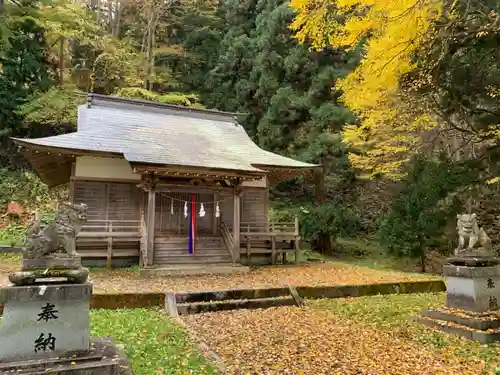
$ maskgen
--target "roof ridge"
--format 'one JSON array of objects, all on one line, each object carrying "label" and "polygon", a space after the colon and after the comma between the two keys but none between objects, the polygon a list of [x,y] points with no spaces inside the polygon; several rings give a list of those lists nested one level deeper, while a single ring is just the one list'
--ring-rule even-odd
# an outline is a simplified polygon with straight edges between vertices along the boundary
[{"label": "roof ridge", "polygon": [[162,108],[185,112],[198,113],[202,114],[203,113],[220,116],[226,118],[231,119],[231,121],[236,121],[238,113],[221,111],[212,109],[206,109],[194,108],[178,105],[156,102],[147,100],[126,98],[111,95],[107,95],[92,93],[87,93],[87,107],[91,107],[95,99],[102,102],[107,102],[123,104],[130,104],[140,106],[145,106],[155,108]]}]

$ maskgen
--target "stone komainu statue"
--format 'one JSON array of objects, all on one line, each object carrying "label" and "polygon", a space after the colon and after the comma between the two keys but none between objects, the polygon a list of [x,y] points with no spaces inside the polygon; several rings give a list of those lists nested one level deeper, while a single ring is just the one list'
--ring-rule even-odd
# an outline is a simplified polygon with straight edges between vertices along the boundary
[{"label": "stone komainu statue", "polygon": [[39,258],[56,253],[64,253],[71,257],[76,256],[75,241],[76,236],[80,231],[87,219],[87,206],[84,204],[62,203],[59,206],[54,220],[48,223],[42,223],[40,219],[36,218],[30,225],[27,231],[24,249],[24,258],[29,259]]},{"label": "stone komainu statue", "polygon": [[457,218],[457,228],[459,239],[458,249],[464,249],[467,244],[467,249],[473,249],[476,244],[479,241],[480,246],[487,248],[491,248],[491,239],[487,235],[483,228],[480,228],[477,221],[477,214],[465,214],[459,215],[458,213]]}]

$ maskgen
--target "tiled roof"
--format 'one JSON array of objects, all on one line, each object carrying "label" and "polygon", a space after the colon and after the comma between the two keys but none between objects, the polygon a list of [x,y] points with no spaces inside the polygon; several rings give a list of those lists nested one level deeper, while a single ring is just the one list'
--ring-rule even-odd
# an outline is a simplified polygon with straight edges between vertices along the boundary
[{"label": "tiled roof", "polygon": [[196,110],[168,105],[160,105],[155,103],[100,96],[95,96],[90,105],[81,105],[78,110],[78,130],[73,133],[37,139],[14,139],[17,143],[27,146],[31,145],[80,151],[103,152],[121,154],[131,163],[171,165],[260,172],[256,166],[295,168],[311,168],[316,166],[272,153],[259,148],[248,136],[242,127],[237,124],[233,114],[221,113],[214,111]]}]

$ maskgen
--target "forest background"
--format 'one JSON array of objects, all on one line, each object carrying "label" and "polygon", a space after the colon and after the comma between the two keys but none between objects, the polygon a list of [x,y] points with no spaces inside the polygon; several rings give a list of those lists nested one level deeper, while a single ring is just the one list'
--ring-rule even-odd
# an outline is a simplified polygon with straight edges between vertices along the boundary
[{"label": "forest background", "polygon": [[64,197],[67,186],[49,191],[32,172],[8,137],[39,137],[75,131],[76,106],[85,101],[86,91],[239,113],[239,120],[256,143],[268,150],[324,166],[317,172],[280,183],[272,189],[272,218],[276,220],[299,216],[303,238],[324,256],[381,258],[388,254],[437,272],[440,260],[456,246],[456,213],[476,212],[494,244],[500,244],[499,152],[500,120],[500,22],[498,1],[460,0],[291,0],[0,0],[0,213],[6,212],[9,202],[18,202],[28,211],[19,222],[5,213],[0,225],[0,242],[21,242],[26,219],[35,207],[50,216],[56,200]]}]

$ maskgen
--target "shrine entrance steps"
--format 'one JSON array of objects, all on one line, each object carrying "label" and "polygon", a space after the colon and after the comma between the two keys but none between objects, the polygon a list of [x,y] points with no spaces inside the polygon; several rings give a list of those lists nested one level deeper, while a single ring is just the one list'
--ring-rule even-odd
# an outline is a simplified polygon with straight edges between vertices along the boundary
[{"label": "shrine entrance steps", "polygon": [[166,296],[165,306],[170,315],[174,316],[179,315],[185,315],[219,311],[223,311],[239,309],[256,309],[287,306],[303,306],[304,302],[298,293],[295,287],[289,286],[290,287],[259,289],[245,289],[225,290],[209,292],[197,292],[171,293]]},{"label": "shrine entrance steps", "polygon": [[144,268],[140,269],[139,274],[140,277],[176,277],[191,276],[214,275],[223,275],[245,273],[249,271],[249,267],[243,266],[239,264],[227,263],[216,263],[212,264],[208,263],[204,263],[200,264],[178,264],[159,266],[155,266],[148,268]]},{"label": "shrine entrance steps", "polygon": [[231,255],[224,242],[221,236],[199,236],[196,240],[196,246],[193,254],[188,253],[189,245],[189,240],[187,236],[169,236],[155,235],[154,254],[153,264],[158,267],[163,267],[177,265],[198,265],[219,264],[232,265],[232,260]]}]

